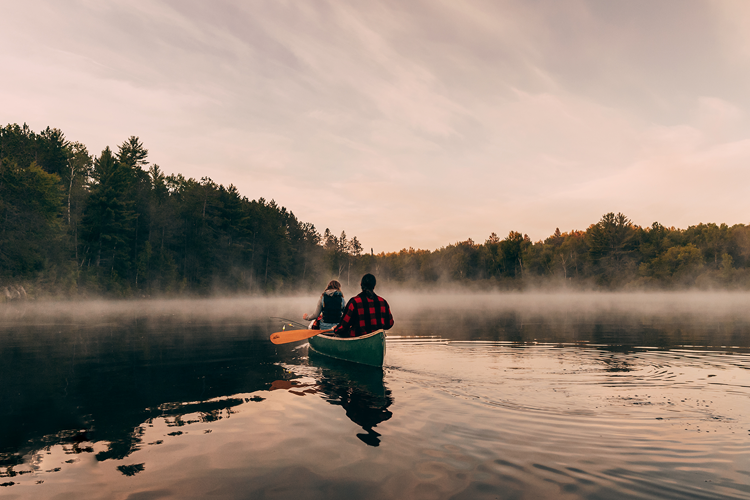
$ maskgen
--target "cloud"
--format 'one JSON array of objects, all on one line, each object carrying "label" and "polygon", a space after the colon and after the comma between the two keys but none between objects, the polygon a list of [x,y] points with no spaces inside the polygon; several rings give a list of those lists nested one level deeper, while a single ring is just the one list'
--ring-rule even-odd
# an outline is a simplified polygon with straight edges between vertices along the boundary
[{"label": "cloud", "polygon": [[748,208],[741,188],[747,156],[750,40],[742,22],[750,13],[743,2],[662,1],[603,2],[583,0],[493,1],[336,2],[138,1],[36,1],[8,4],[0,21],[0,64],[8,70],[0,83],[0,122],[28,122],[35,130],[54,125],[95,152],[138,134],[163,170],[237,186],[244,196],[273,199],[319,227],[358,236],[364,246],[379,251],[410,247],[435,248],[470,237],[480,242],[491,232],[524,231],[538,240],[560,229],[584,228],[608,211],[623,211],[639,223],[690,224],[705,220],[741,222]]}]

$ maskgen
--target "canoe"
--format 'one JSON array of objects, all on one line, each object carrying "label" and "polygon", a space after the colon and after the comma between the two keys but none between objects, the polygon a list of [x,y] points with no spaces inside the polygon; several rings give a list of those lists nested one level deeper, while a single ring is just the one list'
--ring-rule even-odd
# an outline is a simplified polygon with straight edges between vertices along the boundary
[{"label": "canoe", "polygon": [[319,335],[309,338],[309,344],[311,349],[316,352],[333,358],[371,366],[382,367],[385,354],[385,333],[382,329],[359,337],[334,337],[323,335]]}]

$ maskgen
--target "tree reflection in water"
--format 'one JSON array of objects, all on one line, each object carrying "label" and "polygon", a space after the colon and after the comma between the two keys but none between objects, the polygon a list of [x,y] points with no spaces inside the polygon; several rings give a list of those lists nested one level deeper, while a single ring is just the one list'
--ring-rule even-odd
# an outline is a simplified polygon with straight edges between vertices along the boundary
[{"label": "tree reflection in water", "polygon": [[[282,369],[266,361],[276,356],[273,346],[268,342],[265,325],[213,327],[178,324],[171,328],[160,325],[152,328],[127,323],[103,328],[63,327],[0,328],[0,381],[0,469],[19,466],[31,456],[52,446],[63,445],[66,454],[94,453],[93,443],[106,443],[106,449],[95,453],[96,461],[121,460],[147,445],[143,440],[145,429],[154,419],[165,419],[169,427],[178,427],[195,422],[209,422],[227,417],[240,405],[260,399],[232,396],[264,390],[270,381],[282,376]],[[195,420],[185,420],[184,415],[195,415]]]}]

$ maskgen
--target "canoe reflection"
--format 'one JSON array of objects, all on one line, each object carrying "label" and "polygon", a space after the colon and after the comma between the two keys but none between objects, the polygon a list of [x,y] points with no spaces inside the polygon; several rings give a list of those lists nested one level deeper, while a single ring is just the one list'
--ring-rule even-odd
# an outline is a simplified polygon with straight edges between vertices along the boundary
[{"label": "canoe reflection", "polygon": [[392,418],[392,412],[388,409],[393,403],[391,392],[384,384],[384,374],[381,368],[373,367],[340,361],[309,351],[309,364],[321,370],[317,383],[306,384],[287,380],[277,380],[272,383],[270,390],[285,389],[289,392],[297,395],[318,394],[331,404],[343,406],[347,417],[362,428],[366,432],[356,434],[356,437],[369,446],[379,446],[381,434],[374,430],[375,426]]}]

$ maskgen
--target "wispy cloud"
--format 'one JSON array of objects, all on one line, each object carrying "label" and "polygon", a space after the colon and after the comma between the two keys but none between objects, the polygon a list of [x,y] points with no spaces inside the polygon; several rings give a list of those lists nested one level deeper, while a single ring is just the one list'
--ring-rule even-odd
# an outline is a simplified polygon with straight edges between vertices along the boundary
[{"label": "wispy cloud", "polygon": [[560,229],[583,228],[607,211],[624,211],[640,224],[685,225],[702,221],[749,222],[745,192],[749,125],[750,39],[745,28],[750,12],[745,2],[662,1],[600,2],[591,0],[362,2],[190,1],[36,1],[5,4],[0,20],[1,122],[28,122],[34,129],[55,125],[96,152],[138,134],[164,170],[236,185],[244,195],[276,200],[319,228],[343,229],[377,251],[411,246],[433,248],[470,237],[480,241],[493,231],[523,230],[538,239]]}]

